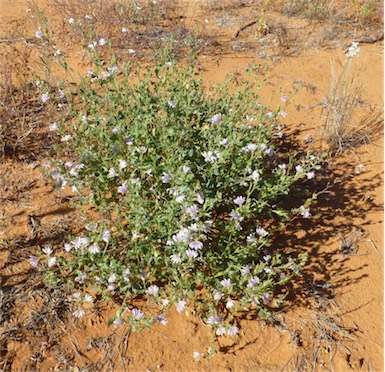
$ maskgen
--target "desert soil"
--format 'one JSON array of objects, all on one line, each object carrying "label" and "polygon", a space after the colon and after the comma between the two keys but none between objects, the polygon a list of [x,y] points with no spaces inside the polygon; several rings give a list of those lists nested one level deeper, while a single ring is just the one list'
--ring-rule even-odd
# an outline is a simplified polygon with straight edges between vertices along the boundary
[{"label": "desert soil", "polygon": [[[369,143],[329,158],[328,174],[333,177],[333,184],[318,200],[310,220],[295,222],[279,240],[286,248],[309,252],[309,261],[302,280],[283,309],[274,314],[273,325],[257,319],[242,319],[240,336],[214,340],[209,329],[191,313],[171,313],[166,326],[158,325],[140,333],[131,333],[123,327],[116,330],[105,325],[116,309],[112,303],[103,304],[99,313],[84,320],[73,320],[66,306],[57,298],[59,290],[44,287],[28,262],[29,256],[43,244],[63,242],[67,231],[82,220],[70,208],[63,192],[54,189],[44,172],[45,151],[50,149],[49,118],[43,116],[21,150],[14,154],[6,154],[0,160],[0,238],[2,242],[0,253],[1,286],[0,291],[0,330],[6,337],[1,337],[0,368],[5,371],[63,370],[168,371],[248,371],[364,370],[383,371],[383,130]],[[215,35],[216,44],[202,50],[199,57],[206,85],[221,81],[229,74],[237,76],[254,62],[262,67],[268,63],[266,95],[279,88],[292,102],[284,119],[284,133],[311,149],[321,147],[325,111],[322,105],[330,87],[331,64],[344,59],[348,47],[354,39],[349,32],[333,40],[321,37],[329,25],[271,13],[272,31],[260,36],[252,25],[235,36],[238,30],[252,20],[252,7],[218,7],[212,10],[204,9],[194,2],[185,9],[184,18],[178,20],[185,29],[197,24],[209,35]],[[356,86],[363,91],[357,117],[383,108],[383,41],[362,44],[359,57],[354,60],[353,69]],[[17,0],[0,0],[0,40],[18,39],[20,33],[33,37],[35,30],[27,10],[29,3]],[[296,47],[291,39],[287,48],[279,37],[279,27],[287,31],[298,29]],[[193,351],[205,352],[211,346],[220,351],[210,360],[194,361]],[[57,304],[49,310],[59,313],[55,323],[46,324],[51,314],[42,307],[48,301]],[[342,250],[340,239],[347,236],[356,243],[347,251]],[[1,42],[2,51],[24,47],[16,42]],[[14,66],[14,61],[4,58],[5,53],[0,56],[2,69]],[[11,302],[9,293],[16,293]],[[45,8],[52,12],[52,4]]]}]

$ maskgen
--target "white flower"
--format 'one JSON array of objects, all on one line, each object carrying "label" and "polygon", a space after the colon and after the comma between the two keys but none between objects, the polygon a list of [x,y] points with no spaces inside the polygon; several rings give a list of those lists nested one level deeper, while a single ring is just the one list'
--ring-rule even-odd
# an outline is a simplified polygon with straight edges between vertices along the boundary
[{"label": "white flower", "polygon": [[65,243],[64,245],[64,249],[66,252],[70,252],[72,249],[72,245],[68,243]]},{"label": "white flower", "polygon": [[66,135],[61,138],[61,142],[66,142],[70,140],[71,140],[72,136],[70,135]]},{"label": "white flower", "polygon": [[254,170],[251,175],[250,177],[251,177],[253,181],[258,181],[260,178],[260,173],[256,170]]},{"label": "white flower", "polygon": [[56,122],[52,123],[49,127],[50,131],[56,131],[58,130],[58,126]]},{"label": "white flower", "polygon": [[49,254],[50,256],[53,252],[52,248],[48,247],[44,247],[42,250],[45,254],[49,256]]},{"label": "white flower", "polygon": [[217,158],[213,152],[211,151],[206,151],[208,152],[203,152],[201,153],[204,158],[205,162],[207,162],[214,163],[217,159]]},{"label": "white flower", "polygon": [[93,298],[90,294],[86,293],[84,298],[85,302],[91,303],[93,302]]},{"label": "white flower", "polygon": [[246,239],[246,240],[248,244],[252,244],[256,243],[256,239],[255,234],[252,233],[248,235]]},{"label": "white flower", "polygon": [[106,176],[109,178],[115,178],[118,174],[114,168],[110,168],[109,171],[108,175]]},{"label": "white flower", "polygon": [[103,38],[101,38],[98,43],[100,45],[98,46],[103,46],[107,44],[106,40]]},{"label": "white flower", "polygon": [[308,178],[309,180],[314,178],[315,177],[315,173],[313,171],[306,173],[307,180]]},{"label": "white flower", "polygon": [[119,162],[119,168],[121,172],[124,168],[126,168],[128,164],[127,163],[125,160],[120,159]]},{"label": "white flower", "polygon": [[126,194],[128,192],[127,181],[126,181],[120,186],[119,186],[117,190],[118,190],[118,193],[122,194]]},{"label": "white flower", "polygon": [[83,309],[79,309],[75,311],[72,314],[73,316],[77,318],[81,318],[85,316],[85,311]]},{"label": "white flower", "polygon": [[162,182],[165,183],[169,183],[170,179],[170,177],[168,173],[164,172],[163,173],[163,174],[161,178]]},{"label": "white flower", "polygon": [[214,299],[217,301],[221,300],[222,296],[222,292],[221,292],[218,290],[214,290]]},{"label": "white flower", "polygon": [[227,278],[228,279],[223,279],[220,283],[224,288],[228,288],[230,287],[232,283],[231,284],[231,279]]},{"label": "white flower", "polygon": [[302,206],[300,206],[299,210],[301,215],[305,218],[310,218],[312,216],[309,210],[309,208],[305,208],[302,204]]},{"label": "white flower", "polygon": [[107,243],[109,242],[111,234],[109,230],[104,230],[102,236],[102,240]]},{"label": "white flower", "polygon": [[227,309],[231,309],[234,305],[235,304],[233,300],[230,298],[229,297],[226,303],[226,307]]},{"label": "white flower", "polygon": [[49,257],[47,261],[48,268],[49,267],[53,267],[51,266],[55,265],[56,261],[56,257]]},{"label": "white flower", "polygon": [[98,245],[96,243],[94,244],[93,245],[89,247],[88,251],[92,254],[100,253],[100,249]]},{"label": "white flower", "polygon": [[128,49],[128,53],[131,54],[135,54],[136,52],[136,51],[132,49]]},{"label": "white flower", "polygon": [[351,46],[349,47],[347,55],[348,58],[351,58],[355,56],[359,56],[360,49],[359,47],[359,43],[357,42],[353,42]]},{"label": "white flower", "polygon": [[111,274],[108,279],[108,283],[111,284],[115,283],[117,278],[116,279],[116,275],[115,274]]},{"label": "white flower", "polygon": [[91,15],[85,15],[85,19],[88,20],[92,20],[93,19]]},{"label": "white flower", "polygon": [[176,310],[177,308],[178,313],[180,313],[184,310],[186,305],[186,301],[182,300],[180,300],[176,305]]},{"label": "white flower", "polygon": [[296,173],[300,173],[304,170],[303,169],[301,165],[298,165],[295,167]]},{"label": "white flower", "polygon": [[181,259],[180,254],[174,254],[170,256],[171,261],[175,264],[179,264],[181,263]]},{"label": "white flower", "polygon": [[204,193],[201,191],[196,194],[196,195],[198,203],[203,205],[205,201]]},{"label": "white flower", "polygon": [[195,351],[193,353],[193,358],[197,361],[201,360],[202,359],[204,355],[202,353]]},{"label": "white flower", "polygon": [[239,332],[239,328],[235,326],[230,327],[227,331],[227,334],[230,335],[234,335],[238,333]]},{"label": "white flower", "polygon": [[122,29],[122,33],[127,33],[129,30],[127,28],[123,27]]},{"label": "white flower", "polygon": [[74,18],[70,18],[68,21],[69,24],[74,24],[75,22]]}]

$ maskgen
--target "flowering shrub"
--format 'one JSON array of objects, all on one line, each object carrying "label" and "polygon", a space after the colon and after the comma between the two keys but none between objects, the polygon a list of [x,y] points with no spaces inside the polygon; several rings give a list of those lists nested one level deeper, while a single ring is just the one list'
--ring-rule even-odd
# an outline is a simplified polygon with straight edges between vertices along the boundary
[{"label": "flowering shrub", "polygon": [[[136,331],[155,323],[167,324],[166,310],[174,305],[179,313],[192,308],[219,335],[235,335],[239,330],[235,316],[243,311],[255,310],[265,318],[270,307],[278,307],[285,299],[285,284],[298,274],[306,259],[303,253],[291,258],[271,247],[271,236],[295,214],[310,217],[309,204],[313,196],[305,195],[302,203],[292,209],[287,206],[287,198],[294,186],[314,177],[314,170],[318,168],[318,158],[310,153],[300,158],[281,154],[277,145],[281,139],[279,119],[285,113],[279,108],[273,112],[260,102],[257,83],[250,75],[248,80],[239,82],[230,80],[206,90],[200,77],[196,77],[193,64],[179,65],[166,51],[157,57],[154,67],[143,70],[129,65],[118,67],[114,59],[109,67],[97,66],[66,95],[75,97],[66,115],[51,127],[61,138],[62,156],[72,160],[60,162],[51,173],[58,185],[70,184],[77,195],[74,201],[96,207],[98,218],[87,225],[83,234],[69,240],[64,246],[65,254],[54,261],[49,252],[50,270],[57,273],[58,280],[65,278],[80,288],[89,288],[121,302],[122,306],[113,322],[117,326],[127,321]],[[78,293],[76,316],[83,316],[81,297]]]}]

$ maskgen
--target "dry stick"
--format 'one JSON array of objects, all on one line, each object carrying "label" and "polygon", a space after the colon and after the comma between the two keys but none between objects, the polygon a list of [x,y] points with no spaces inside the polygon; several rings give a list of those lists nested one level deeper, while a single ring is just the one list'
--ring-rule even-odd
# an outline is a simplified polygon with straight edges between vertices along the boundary
[{"label": "dry stick", "polygon": [[254,25],[258,23],[259,21],[260,20],[256,20],[251,22],[239,29],[235,35],[235,37],[236,39],[239,35],[241,31],[245,30],[245,29]]}]

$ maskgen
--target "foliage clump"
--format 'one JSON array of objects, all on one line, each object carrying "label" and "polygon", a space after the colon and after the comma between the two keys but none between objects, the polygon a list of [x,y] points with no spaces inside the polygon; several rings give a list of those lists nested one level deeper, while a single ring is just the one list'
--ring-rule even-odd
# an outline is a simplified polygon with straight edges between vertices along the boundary
[{"label": "foliage clump", "polygon": [[91,288],[108,297],[118,298],[122,306],[114,321],[116,326],[127,320],[134,329],[141,329],[155,322],[166,323],[166,310],[174,304],[179,312],[193,308],[218,335],[238,333],[236,315],[243,311],[254,311],[267,318],[269,308],[278,306],[285,300],[285,287],[300,271],[306,260],[304,253],[290,257],[270,246],[274,232],[294,215],[310,216],[309,205],[313,196],[307,195],[294,207],[288,207],[288,199],[296,186],[314,177],[314,170],[319,168],[319,159],[309,152],[301,157],[281,153],[278,146],[281,136],[279,118],[285,114],[280,107],[272,112],[262,103],[258,93],[260,86],[250,73],[247,80],[228,79],[225,83],[205,88],[192,63],[182,64],[176,62],[167,48],[156,59],[153,67],[144,68],[131,65],[118,66],[113,58],[109,66],[98,63],[79,84],[74,84],[67,93],[68,111],[53,127],[61,136],[61,153],[72,160],[59,162],[51,174],[61,186],[69,183],[76,194],[73,201],[95,207],[98,217],[88,224],[83,235],[74,237],[65,246],[66,253],[55,261],[51,268],[78,287]]}]

